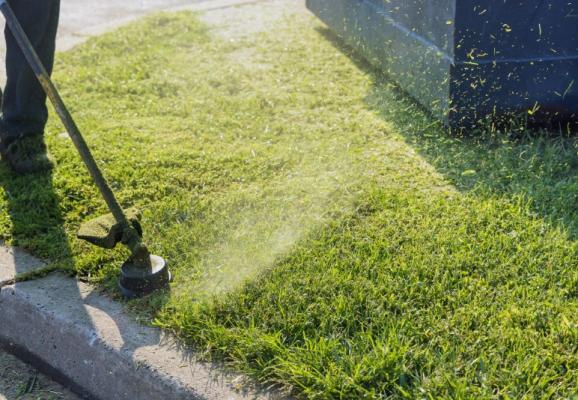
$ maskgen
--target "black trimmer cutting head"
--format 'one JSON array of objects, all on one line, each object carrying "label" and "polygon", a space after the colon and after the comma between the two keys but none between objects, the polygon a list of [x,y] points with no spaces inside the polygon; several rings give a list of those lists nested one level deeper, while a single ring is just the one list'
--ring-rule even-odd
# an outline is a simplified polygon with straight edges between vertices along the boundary
[{"label": "black trimmer cutting head", "polygon": [[143,296],[151,293],[157,290],[168,287],[171,276],[165,261],[163,258],[155,255],[150,255],[150,268],[143,268],[139,266],[131,259],[127,260],[121,267],[121,273],[119,285],[122,295],[126,298],[134,298]]}]

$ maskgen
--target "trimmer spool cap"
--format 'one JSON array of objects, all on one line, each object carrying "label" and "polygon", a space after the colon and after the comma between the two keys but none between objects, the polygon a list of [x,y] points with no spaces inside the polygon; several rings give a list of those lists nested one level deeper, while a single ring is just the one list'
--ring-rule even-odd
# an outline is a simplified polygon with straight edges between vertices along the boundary
[{"label": "trimmer spool cap", "polygon": [[151,264],[151,268],[144,269],[140,266],[135,265],[131,259],[127,260],[121,267],[121,274],[119,283],[119,287],[124,297],[129,299],[143,296],[152,293],[153,291],[166,288],[171,279],[171,275],[165,261],[162,257],[154,255],[150,255]]}]

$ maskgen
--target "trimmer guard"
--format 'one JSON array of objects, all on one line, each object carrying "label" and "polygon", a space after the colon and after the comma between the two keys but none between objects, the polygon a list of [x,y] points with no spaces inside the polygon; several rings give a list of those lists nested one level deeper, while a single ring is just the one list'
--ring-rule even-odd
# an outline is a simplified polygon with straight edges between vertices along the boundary
[{"label": "trimmer guard", "polygon": [[[77,237],[99,247],[110,249],[114,248],[116,244],[122,241],[123,232],[122,227],[115,219],[113,215],[110,213],[83,223],[77,233]],[[132,208],[125,211],[126,218],[142,238],[142,229],[139,221],[140,217],[140,213],[136,208]]]}]

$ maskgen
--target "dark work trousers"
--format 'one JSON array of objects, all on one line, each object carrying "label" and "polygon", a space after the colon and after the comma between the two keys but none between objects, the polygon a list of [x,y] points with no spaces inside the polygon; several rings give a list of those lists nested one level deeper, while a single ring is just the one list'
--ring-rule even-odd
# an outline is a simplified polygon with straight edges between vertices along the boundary
[{"label": "dark work trousers", "polygon": [[[0,123],[0,139],[6,143],[15,138],[39,134],[43,134],[48,117],[45,93],[27,62],[10,30],[6,26],[5,30],[6,48],[6,70],[7,80],[2,103],[2,119]],[[53,68],[55,48],[55,42],[59,18],[60,0],[8,0],[9,3],[48,72],[51,73]]]}]

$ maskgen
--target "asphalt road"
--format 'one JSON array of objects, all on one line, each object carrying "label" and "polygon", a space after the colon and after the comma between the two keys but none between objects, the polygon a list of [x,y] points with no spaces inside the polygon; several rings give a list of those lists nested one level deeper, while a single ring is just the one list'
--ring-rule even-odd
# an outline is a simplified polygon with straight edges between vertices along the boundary
[{"label": "asphalt road", "polygon": [[33,368],[27,365],[0,349],[0,400],[81,400],[76,396],[58,384],[54,382]]}]

